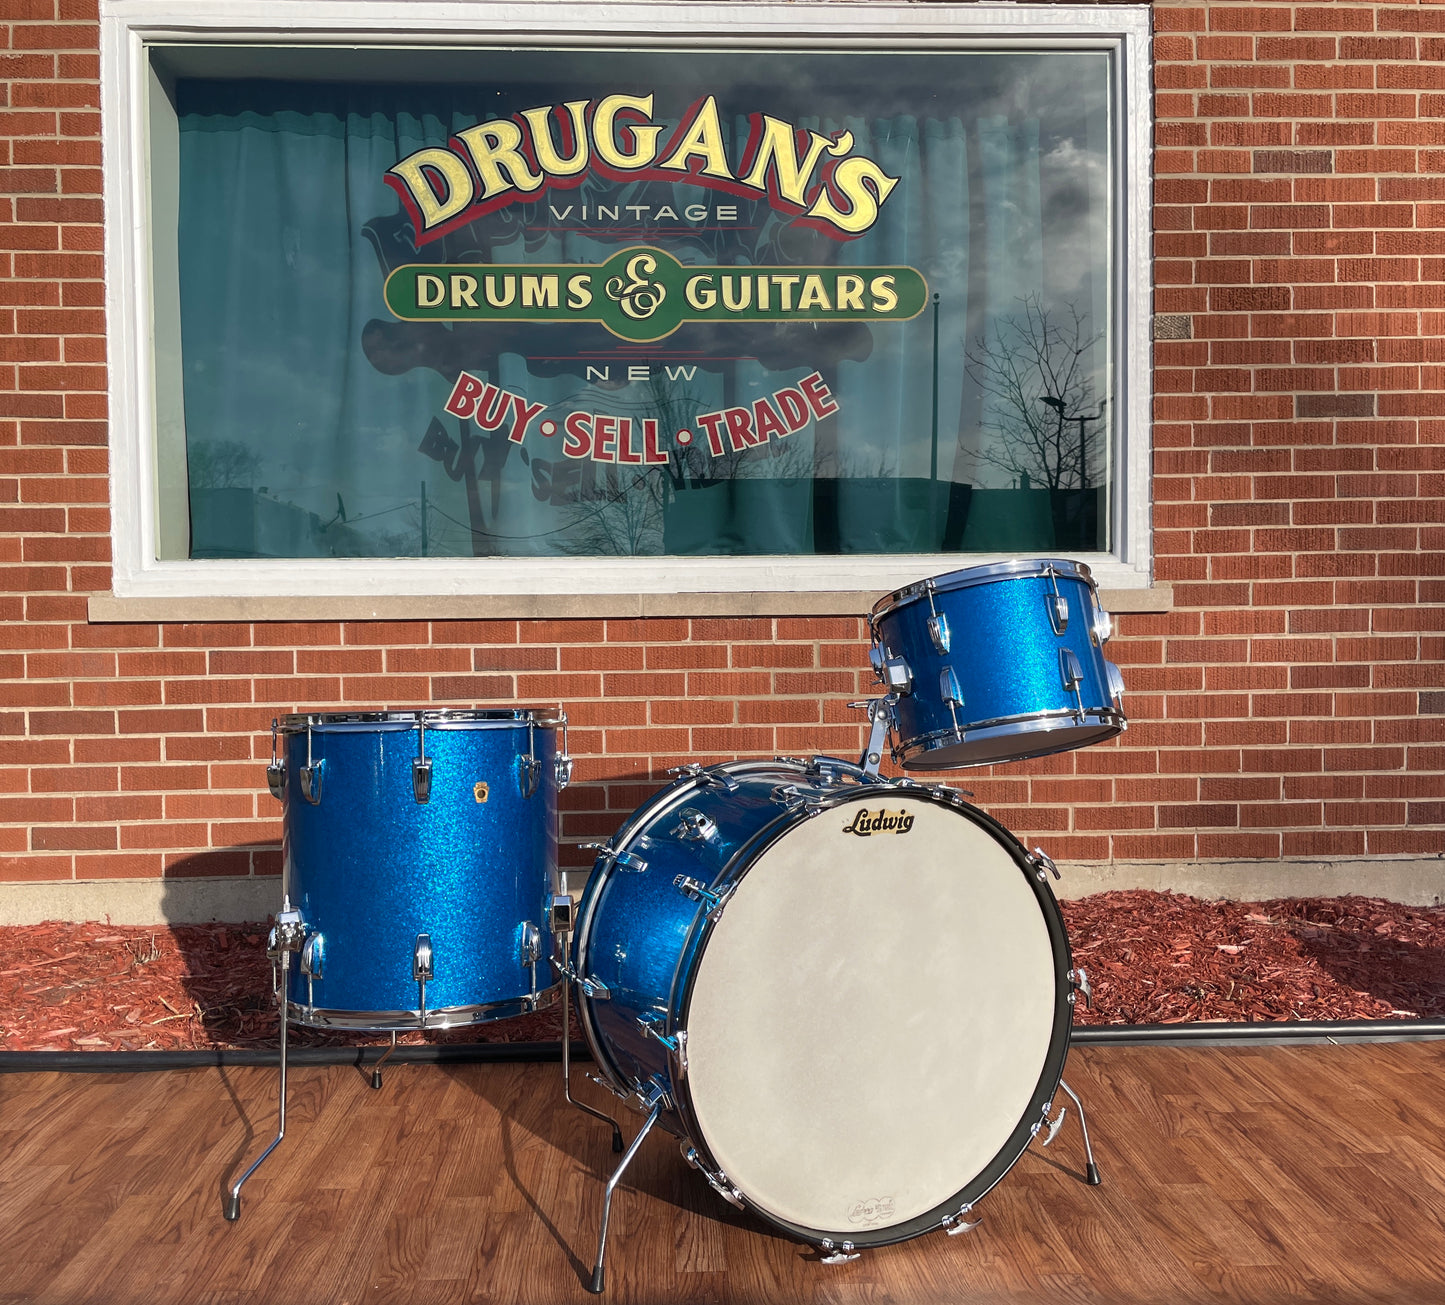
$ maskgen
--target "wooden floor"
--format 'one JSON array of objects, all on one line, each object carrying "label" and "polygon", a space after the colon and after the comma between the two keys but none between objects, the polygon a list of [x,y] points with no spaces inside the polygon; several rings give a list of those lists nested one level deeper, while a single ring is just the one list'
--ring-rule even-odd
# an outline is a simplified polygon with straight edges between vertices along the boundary
[{"label": "wooden floor", "polygon": [[[1099,1302],[1111,1305],[1178,1305],[1182,1302],[1445,1302],[1445,1041],[1341,1046],[1075,1048],[1065,1076],[1084,1101],[1103,1185],[1084,1185],[1081,1137],[1072,1115],[1049,1149],[1032,1148],[979,1206],[983,1225],[957,1238],[932,1233],[835,1267],[713,1196],[664,1134],[646,1139],[614,1202],[606,1300],[632,1302]],[[344,1305],[586,1301],[604,1178],[614,1163],[606,1130],[562,1102],[557,1065],[396,1066],[378,1093],[355,1067],[293,1068],[287,1138],[247,1185],[240,1222],[222,1220],[222,1191],[274,1133],[275,1071],[235,1069],[113,1075],[0,1075],[0,1303],[108,1301],[114,1305]],[[584,1080],[577,1093],[602,1106],[611,1100]]]}]

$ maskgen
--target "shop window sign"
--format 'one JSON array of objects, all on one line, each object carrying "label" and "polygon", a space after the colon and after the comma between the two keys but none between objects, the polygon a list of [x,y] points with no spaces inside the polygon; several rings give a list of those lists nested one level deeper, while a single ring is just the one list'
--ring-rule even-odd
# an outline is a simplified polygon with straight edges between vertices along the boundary
[{"label": "shop window sign", "polygon": [[174,236],[176,274],[183,492],[161,499],[160,558],[597,558],[869,554],[1106,553],[1114,549],[1123,406],[1117,392],[1118,170],[1114,50],[996,45],[988,49],[858,50],[472,49],[457,80],[358,77],[321,79],[178,75],[172,87],[177,132]]}]

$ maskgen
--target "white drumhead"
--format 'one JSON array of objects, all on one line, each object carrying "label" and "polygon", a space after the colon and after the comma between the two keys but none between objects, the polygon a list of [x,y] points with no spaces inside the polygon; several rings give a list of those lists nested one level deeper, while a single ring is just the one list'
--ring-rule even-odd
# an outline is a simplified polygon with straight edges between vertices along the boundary
[{"label": "white drumhead", "polygon": [[995,1158],[1024,1116],[1041,1078],[1054,1026],[1057,980],[1046,921],[1024,873],[993,835],[955,808],[910,796],[876,792],[847,801],[791,828],[750,866],[719,919],[698,962],[687,1012],[688,1091],[702,1140],[728,1178],[751,1202],[780,1220],[841,1235],[889,1228],[929,1211],[962,1190]]}]

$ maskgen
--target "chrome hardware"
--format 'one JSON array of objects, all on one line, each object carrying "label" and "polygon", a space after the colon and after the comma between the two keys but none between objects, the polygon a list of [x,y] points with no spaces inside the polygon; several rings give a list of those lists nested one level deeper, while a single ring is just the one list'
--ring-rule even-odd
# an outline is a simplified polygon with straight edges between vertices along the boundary
[{"label": "chrome hardware", "polygon": [[940,694],[944,701],[954,706],[960,706],[964,705],[963,695],[954,669],[950,666],[945,666],[940,673]]},{"label": "chrome hardware", "polygon": [[1094,1158],[1088,1133],[1085,1113],[1080,1098],[1065,1081],[1061,1079],[1060,1086],[1074,1102],[1081,1126],[1086,1158],[1085,1182],[1090,1185],[1099,1185],[1102,1181]]},{"label": "chrome hardware", "polygon": [[[1044,1107],[1045,1122],[1047,1126],[1047,1132],[1040,1144],[1042,1148],[1050,1145],[1063,1123],[1067,1113],[1067,1107],[1060,1107],[1058,1115],[1050,1120],[1048,1116],[1048,1107],[1047,1103]],[[1039,1126],[1034,1125],[1034,1134],[1036,1137]]]},{"label": "chrome hardware", "polygon": [[931,613],[926,623],[930,638],[937,652],[943,654],[949,652],[950,640],[949,629],[946,618],[937,612],[934,600],[935,585],[931,578],[925,581],[925,587]]},{"label": "chrome hardware", "polygon": [[312,747],[312,730],[308,720],[307,731],[307,765],[297,768],[303,797],[311,804],[319,804],[321,797],[322,771],[324,761],[318,761],[313,764]]},{"label": "chrome hardware", "polygon": [[783,807],[786,811],[791,811],[804,804],[808,800],[795,784],[775,785],[770,794],[770,800]]},{"label": "chrome hardware", "polygon": [[288,899],[283,902],[283,910],[275,917],[275,923],[270,932],[271,950],[278,955],[301,950],[305,943],[305,930],[300,912],[292,909]]},{"label": "chrome hardware", "polygon": [[582,976],[577,979],[577,984],[583,995],[593,1000],[611,1000],[611,989],[603,981],[591,976]]},{"label": "chrome hardware", "polygon": [[701,902],[711,911],[720,904],[721,898],[719,894],[709,889],[702,881],[688,875],[677,875],[672,883],[692,900]]},{"label": "chrome hardware", "polygon": [[1052,593],[1045,596],[1045,602],[1051,626],[1055,634],[1061,636],[1066,632],[1069,620],[1069,605],[1066,597],[1060,594],[1057,583],[1058,573],[1051,565],[1043,571],[1051,583]]},{"label": "chrome hardware", "polygon": [[870,650],[870,660],[877,678],[886,688],[901,695],[907,695],[911,690],[913,679],[911,669],[906,659],[902,657],[889,657],[885,648],[876,644]]},{"label": "chrome hardware", "polygon": [[278,728],[279,722],[273,717],[272,730],[272,758],[266,770],[268,787],[273,797],[279,800],[284,800],[287,778],[287,772],[285,764],[279,760],[277,750]]},{"label": "chrome hardware", "polygon": [[314,805],[320,804],[321,796],[322,772],[323,762],[298,768],[298,772],[302,794],[306,801]]},{"label": "chrome hardware", "polygon": [[[576,977],[569,967],[552,958],[552,965],[563,974],[561,1024],[562,1035],[560,1047],[564,1090],[564,1097],[568,1103],[610,1126],[612,1134],[612,1147],[614,1152],[621,1153],[624,1148],[621,1132],[617,1121],[607,1114],[573,1098],[570,1089],[570,1031],[571,1027],[570,1004],[571,986]],[[565,895],[556,895],[552,900],[555,921],[559,897],[570,904],[571,899]]]},{"label": "chrome hardware", "polygon": [[894,711],[898,698],[896,694],[890,692],[885,698],[847,703],[850,709],[867,708],[871,730],[858,766],[862,773],[859,778],[865,780],[877,779],[882,757],[884,739],[894,722]]},{"label": "chrome hardware", "polygon": [[861,1254],[854,1249],[854,1243],[850,1241],[843,1241],[839,1247],[830,1239],[824,1239],[820,1244],[821,1248],[828,1253],[820,1257],[820,1262],[832,1265],[845,1263],[859,1258]]},{"label": "chrome hardware", "polygon": [[1111,614],[1102,608],[1096,608],[1091,631],[1095,644],[1101,647],[1112,637],[1113,629],[1113,622]]},{"label": "chrome hardware", "polygon": [[419,984],[418,1005],[420,1015],[420,1028],[427,1029],[426,983],[434,978],[434,959],[430,934],[422,933],[417,935],[414,947],[413,965],[412,969],[413,979]]},{"label": "chrome hardware", "polygon": [[650,1112],[641,1129],[625,1153],[605,1187],[600,1223],[597,1256],[589,1288],[594,1294],[604,1291],[605,1279],[604,1261],[610,1209],[614,1191],[624,1172],[636,1154],[645,1138],[658,1121],[667,1095],[660,1087],[655,1087],[655,1096],[643,1107]]},{"label": "chrome hardware", "polygon": [[1060,657],[1060,671],[1064,690],[1075,694],[1077,702],[1075,715],[1078,722],[1082,724],[1085,716],[1082,695],[1082,687],[1083,671],[1077,655],[1070,648],[1061,648],[1059,653]]},{"label": "chrome hardware", "polygon": [[557,789],[564,789],[570,782],[573,771],[573,760],[568,751],[567,732],[567,720],[564,712],[560,718],[561,732],[561,746],[554,759],[554,771]]},{"label": "chrome hardware", "polygon": [[972,1204],[964,1203],[956,1215],[945,1216],[940,1223],[950,1236],[956,1236],[970,1231],[979,1226],[981,1219],[969,1221],[966,1217],[972,1210]]},{"label": "chrome hardware", "polygon": [[524,921],[519,928],[519,946],[521,965],[530,969],[531,981],[531,995],[534,1000],[538,992],[537,977],[537,965],[541,955],[542,948],[540,927],[530,921]]},{"label": "chrome hardware", "polygon": [[1082,968],[1078,967],[1067,972],[1066,978],[1073,988],[1083,993],[1087,1009],[1092,1009],[1092,992],[1086,971]]},{"label": "chrome hardware", "polygon": [[432,763],[425,756],[425,723],[419,716],[417,722],[419,755],[412,763],[412,778],[414,798],[418,804],[428,803],[431,791]]},{"label": "chrome hardware", "polygon": [[1115,706],[1122,710],[1122,702],[1125,691],[1125,685],[1122,673],[1117,665],[1111,662],[1106,662],[1106,677],[1110,694]]},{"label": "chrome hardware", "polygon": [[308,1006],[315,1006],[313,986],[315,980],[323,977],[325,953],[324,934],[315,933],[307,938],[300,955],[300,967],[302,974],[306,977]]},{"label": "chrome hardware", "polygon": [[519,784],[521,795],[526,799],[530,799],[536,794],[540,780],[541,762],[533,755],[518,756]]},{"label": "chrome hardware", "polygon": [[1056,881],[1061,879],[1061,875],[1054,861],[1040,848],[1036,847],[1028,859],[1035,869],[1036,876],[1040,883],[1046,882],[1045,872],[1051,873]]},{"label": "chrome hardware", "polygon": [[647,871],[648,863],[645,859],[627,851],[615,849],[604,843],[584,843],[579,846],[585,850],[597,850],[599,860],[606,858],[620,870],[636,873],[641,873]]},{"label": "chrome hardware", "polygon": [[599,1073],[586,1072],[585,1077],[599,1086],[605,1089],[620,1100],[630,1101],[631,1094],[619,1088],[609,1080]]},{"label": "chrome hardware", "polygon": [[739,782],[736,777],[719,768],[708,768],[699,763],[688,763],[667,769],[666,774],[678,777],[684,776],[696,779],[702,784],[709,784],[721,786],[731,792],[739,788]]},{"label": "chrome hardware", "polygon": [[679,1051],[679,1043],[676,1035],[666,1035],[658,1031],[659,1027],[665,1023],[666,1015],[659,1012],[653,1011],[637,1017],[636,1024],[645,1036],[652,1037],[670,1050],[675,1052]]},{"label": "chrome hardware", "polygon": [[1077,691],[1083,677],[1082,667],[1076,654],[1070,648],[1062,648],[1060,652],[1060,670],[1064,688],[1069,691]]},{"label": "chrome hardware", "polygon": [[729,1203],[739,1209],[745,1208],[740,1191],[730,1183],[725,1174],[720,1171],[715,1173],[702,1164],[694,1148],[685,1140],[680,1143],[680,1151],[683,1159],[691,1167],[698,1170],[716,1193]]},{"label": "chrome hardware", "polygon": [[679,822],[670,832],[673,837],[688,841],[713,842],[717,837],[718,832],[716,822],[703,813],[691,808],[683,808],[680,814]]},{"label": "chrome hardware", "polygon": [[554,934],[570,933],[574,929],[575,913],[575,903],[569,893],[552,894],[549,900],[547,909],[550,930]]}]

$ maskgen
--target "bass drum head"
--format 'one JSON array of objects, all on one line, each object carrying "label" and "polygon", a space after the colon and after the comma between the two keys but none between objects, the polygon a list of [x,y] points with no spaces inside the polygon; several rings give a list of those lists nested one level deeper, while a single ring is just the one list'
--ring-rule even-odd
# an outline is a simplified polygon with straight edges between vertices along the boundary
[{"label": "bass drum head", "polygon": [[914,1236],[987,1191],[1022,1152],[1061,1075],[1068,1035],[1067,946],[1053,898],[1036,892],[1018,846],[983,814],[946,802],[872,788],[789,828],[753,861],[712,929],[695,967],[686,1009],[688,1110],[717,1167],[754,1207],[800,1236],[875,1245]]}]

